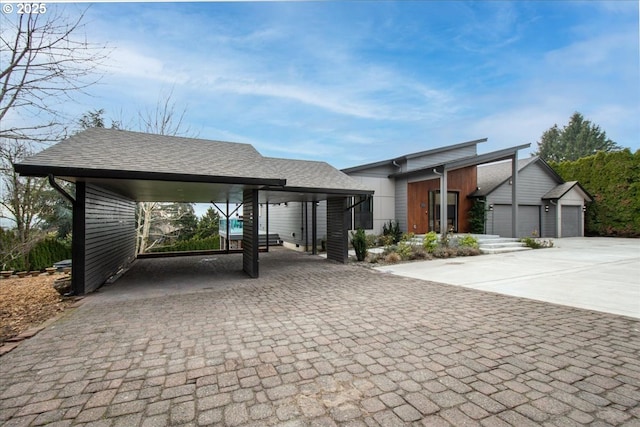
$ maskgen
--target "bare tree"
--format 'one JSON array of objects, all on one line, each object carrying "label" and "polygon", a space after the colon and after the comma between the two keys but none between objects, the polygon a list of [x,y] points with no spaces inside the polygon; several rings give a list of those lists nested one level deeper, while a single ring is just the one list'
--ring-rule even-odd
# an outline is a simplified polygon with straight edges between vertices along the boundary
[{"label": "bare tree", "polygon": [[51,141],[60,138],[65,121],[58,105],[65,100],[69,100],[99,80],[97,69],[106,57],[107,53],[106,46],[89,43],[82,34],[84,13],[71,20],[63,14],[65,9],[47,5],[49,9],[46,14],[28,14],[2,15],[0,29],[0,121],[4,124],[0,128],[0,138],[11,140]]},{"label": "bare tree", "polygon": [[0,170],[2,177],[0,184],[3,197],[0,198],[1,212],[0,217],[14,223],[15,243],[11,249],[11,255],[3,253],[4,258],[11,258],[22,257],[25,263],[30,249],[37,243],[41,236],[38,228],[45,216],[51,214],[55,198],[51,196],[51,192],[45,179],[32,177],[20,177],[13,168],[13,164],[32,154],[25,144],[16,143],[0,145]]},{"label": "bare tree", "polygon": [[[144,253],[160,242],[164,233],[157,230],[162,230],[162,223],[166,224],[169,216],[171,222],[179,221],[182,214],[173,215],[172,212],[182,212],[172,203],[146,202],[138,202],[137,221],[136,253]],[[173,136],[190,134],[189,128],[184,129],[183,121],[187,109],[176,110],[176,104],[173,99],[173,88],[168,93],[160,95],[154,110],[148,110],[143,113],[139,113],[140,128],[149,133]],[[150,237],[155,229],[160,237],[150,241]]]}]

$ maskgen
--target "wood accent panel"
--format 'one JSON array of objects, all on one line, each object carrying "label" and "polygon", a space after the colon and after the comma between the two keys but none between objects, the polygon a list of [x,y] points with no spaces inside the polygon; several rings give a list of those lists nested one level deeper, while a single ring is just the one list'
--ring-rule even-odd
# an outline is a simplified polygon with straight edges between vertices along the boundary
[{"label": "wood accent panel", "polygon": [[[428,205],[428,195],[430,191],[440,191],[440,179],[432,179],[408,184],[408,209],[407,211],[408,231],[418,234],[422,234],[428,232],[428,217],[427,213]],[[467,167],[448,172],[447,183],[448,181],[448,187],[447,191],[455,191],[459,192],[458,208],[458,232],[463,233],[470,231],[470,225],[468,219],[468,213],[474,202],[467,197],[477,189],[477,177],[476,166]]]},{"label": "wood accent panel", "polygon": [[259,252],[258,229],[258,217],[259,213],[258,198],[258,190],[245,190],[243,194],[243,238],[242,242],[243,256],[243,271],[253,278],[259,277],[259,263],[258,256]]},{"label": "wood accent panel", "polygon": [[349,227],[348,223],[347,198],[341,197],[336,198],[328,198],[327,203],[327,259],[333,260],[342,263],[346,263],[348,259],[348,231]]}]

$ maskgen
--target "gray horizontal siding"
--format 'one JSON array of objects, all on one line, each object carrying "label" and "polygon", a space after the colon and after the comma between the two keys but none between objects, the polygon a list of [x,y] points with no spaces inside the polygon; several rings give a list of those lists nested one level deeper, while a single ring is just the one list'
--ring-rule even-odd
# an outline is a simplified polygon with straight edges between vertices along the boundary
[{"label": "gray horizontal siding", "polygon": [[407,179],[401,178],[396,180],[395,185],[395,220],[399,222],[401,230],[405,232],[407,231],[407,206],[408,202],[407,189]]},{"label": "gray horizontal siding", "polygon": [[[305,202],[291,202],[286,204],[274,205],[269,205],[269,232],[278,234],[281,240],[285,242],[303,247],[307,244],[310,250],[312,243],[312,209],[311,202],[306,202],[306,210],[305,207]],[[318,203],[317,212],[317,233],[318,245],[322,239],[326,239],[327,232],[326,219],[326,201],[322,201]],[[262,215],[260,219],[260,230],[266,231],[266,214],[263,207]]]},{"label": "gray horizontal siding", "polygon": [[407,170],[409,171],[422,168],[436,164],[440,164],[467,157],[473,156],[477,154],[477,149],[475,144],[470,146],[462,147],[441,152],[442,153],[433,153],[418,157],[409,159],[407,161]]},{"label": "gray horizontal siding", "polygon": [[98,288],[110,277],[129,264],[135,257],[135,202],[98,186],[86,184],[85,207],[84,292],[90,292]]},{"label": "gray horizontal siding", "polygon": [[[518,202],[525,205],[542,204],[542,196],[559,184],[559,183],[546,172],[535,162],[518,173]],[[487,198],[487,202],[495,204],[511,204],[511,200],[512,186],[507,181],[494,190]]]}]

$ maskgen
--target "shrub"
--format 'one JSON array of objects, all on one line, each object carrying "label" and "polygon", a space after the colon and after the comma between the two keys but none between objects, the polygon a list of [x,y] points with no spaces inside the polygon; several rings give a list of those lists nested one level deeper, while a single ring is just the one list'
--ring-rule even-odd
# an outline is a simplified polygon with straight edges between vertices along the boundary
[{"label": "shrub", "polygon": [[547,240],[539,239],[532,237],[526,237],[519,240],[528,247],[534,249],[546,248],[550,248],[553,247],[553,241],[551,240]]},{"label": "shrub", "polygon": [[383,235],[387,236],[391,236],[394,244],[399,242],[402,236],[402,232],[400,228],[399,222],[390,220],[388,224],[383,224]]},{"label": "shrub", "polygon": [[387,247],[391,246],[395,244],[394,240],[394,236],[390,235],[381,235],[379,241],[380,239],[380,243],[384,246]]},{"label": "shrub", "polygon": [[49,237],[37,243],[30,251],[28,257],[29,269],[36,271],[50,267],[55,263],[59,261],[71,258],[71,244],[66,244],[62,241],[54,238]]},{"label": "shrub", "polygon": [[398,255],[400,256],[402,260],[410,260],[413,252],[413,248],[412,245],[405,241],[401,241],[398,245],[397,250]]},{"label": "shrub", "polygon": [[478,248],[476,248],[468,246],[462,246],[457,248],[457,252],[456,255],[459,256],[474,256],[482,254]]},{"label": "shrub", "polygon": [[151,252],[179,252],[184,251],[207,250],[215,250],[220,248],[219,236],[218,235],[205,238],[194,238],[187,240],[176,242],[175,244],[153,248],[152,247]]},{"label": "shrub", "polygon": [[429,253],[433,253],[433,252],[438,246],[438,239],[437,235],[434,231],[430,231],[432,232],[426,233],[424,238],[423,241],[423,248]]},{"label": "shrub", "polygon": [[399,254],[395,252],[391,252],[386,255],[384,259],[385,262],[393,264],[401,261],[401,258]]},{"label": "shrub", "polygon": [[433,251],[432,255],[437,258],[448,258],[457,256],[458,252],[457,248],[453,248],[446,246],[439,246]]},{"label": "shrub", "polygon": [[485,224],[487,216],[487,213],[485,209],[485,202],[481,200],[476,199],[473,203],[472,207],[468,210],[468,219],[470,226],[470,232],[478,234],[484,233]]},{"label": "shrub", "polygon": [[371,234],[367,234],[366,236],[367,248],[376,247],[378,243],[378,236]]},{"label": "shrub", "polygon": [[351,235],[352,236],[351,243],[356,253],[356,257],[358,261],[364,261],[367,255],[367,240],[365,231],[361,228],[358,228],[356,232],[352,232]]},{"label": "shrub", "polygon": [[458,247],[468,247],[478,249],[479,245],[478,240],[474,237],[469,235],[465,235],[463,236],[458,236],[456,240],[457,242]]}]

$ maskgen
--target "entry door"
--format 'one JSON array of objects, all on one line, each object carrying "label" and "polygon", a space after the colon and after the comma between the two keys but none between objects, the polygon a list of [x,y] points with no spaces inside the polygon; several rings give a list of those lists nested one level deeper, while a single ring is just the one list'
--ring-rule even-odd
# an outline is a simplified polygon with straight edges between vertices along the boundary
[{"label": "entry door", "polygon": [[428,230],[428,188],[429,182],[425,181],[410,183],[408,185],[408,210],[407,214],[408,220],[408,232],[412,232],[418,234],[425,234]]},{"label": "entry door", "polygon": [[[429,194],[429,231],[433,231],[440,232],[440,191],[430,191]],[[458,192],[447,192],[447,229],[457,233],[458,230]]]}]

